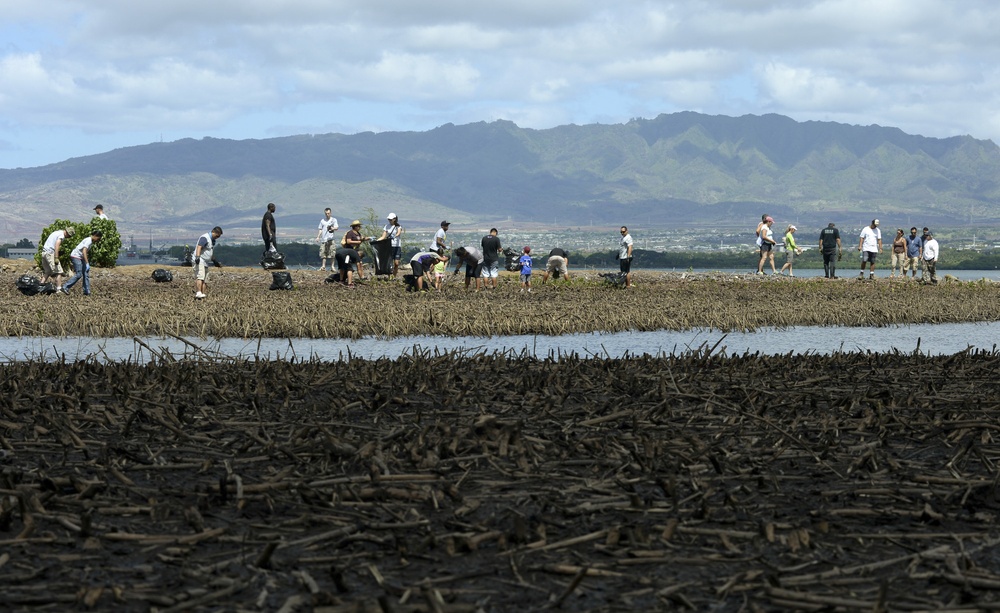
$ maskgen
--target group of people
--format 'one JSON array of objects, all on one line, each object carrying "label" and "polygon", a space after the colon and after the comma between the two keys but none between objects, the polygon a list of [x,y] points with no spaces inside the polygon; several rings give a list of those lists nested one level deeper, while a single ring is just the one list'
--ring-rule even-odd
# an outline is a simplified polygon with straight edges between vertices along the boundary
[{"label": "group of people", "polygon": [[[907,270],[911,272],[911,280],[916,278],[918,265],[921,270],[921,283],[938,284],[936,266],[939,256],[939,245],[929,228],[925,227],[919,237],[917,227],[911,227],[909,236],[899,227],[893,240],[890,264],[890,278],[895,278],[898,270],[899,277],[905,279]],[[862,229],[859,236],[858,249],[861,263],[858,279],[864,279],[866,265],[869,279],[875,279],[875,266],[878,255],[884,251],[879,219],[874,219]],[[819,234],[818,246],[823,256],[825,278],[837,280],[836,267],[843,254],[843,247],[840,232],[831,221]],[[774,219],[764,213],[756,229],[757,241],[760,255],[756,274],[762,275],[765,263],[770,263],[772,274],[779,274],[775,268],[774,255],[777,245],[772,229]],[[795,241],[796,226],[788,225],[784,238],[786,261],[779,273],[794,276],[793,263],[796,256],[802,253]]]},{"label": "group of people", "polygon": [[[74,273],[65,284],[61,282],[66,275],[60,261],[60,253],[64,240],[75,236],[75,230],[72,226],[59,230],[55,230],[47,236],[42,248],[41,266],[43,274],[42,283],[53,283],[56,293],[69,295],[71,288],[81,281],[83,295],[87,296],[91,295],[90,272],[90,253],[95,243],[100,242],[104,234],[99,230],[94,229],[73,248],[70,254],[70,260]],[[107,220],[103,205],[99,204],[94,207],[95,217]]]}]

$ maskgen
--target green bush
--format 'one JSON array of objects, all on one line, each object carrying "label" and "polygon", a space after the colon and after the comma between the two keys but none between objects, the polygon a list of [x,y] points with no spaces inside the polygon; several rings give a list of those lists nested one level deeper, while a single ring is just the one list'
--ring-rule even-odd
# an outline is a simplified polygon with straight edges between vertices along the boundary
[{"label": "green bush", "polygon": [[102,231],[102,239],[91,247],[88,257],[91,266],[110,268],[115,266],[122,243],[116,224],[113,220],[106,220],[95,217],[89,223],[74,222],[67,220],[57,219],[42,231],[35,257],[36,264],[40,267],[42,249],[47,238],[52,232],[72,227],[74,231],[74,235],[63,240],[59,255],[61,264],[65,270],[72,270],[70,259],[70,253],[83,239],[91,235],[91,231]]}]

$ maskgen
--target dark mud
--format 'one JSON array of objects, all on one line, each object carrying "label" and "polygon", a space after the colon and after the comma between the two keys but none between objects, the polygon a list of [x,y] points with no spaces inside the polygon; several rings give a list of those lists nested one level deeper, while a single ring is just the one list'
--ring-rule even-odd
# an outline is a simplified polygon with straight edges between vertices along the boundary
[{"label": "dark mud", "polygon": [[465,357],[457,353],[367,362],[160,361],[154,364],[18,363],[0,366],[0,574],[4,609],[24,611],[486,611],[543,610],[842,611],[993,610],[1000,609],[998,464],[999,354],[985,353],[939,357],[849,354],[762,359],[757,356],[538,360],[509,356]]}]

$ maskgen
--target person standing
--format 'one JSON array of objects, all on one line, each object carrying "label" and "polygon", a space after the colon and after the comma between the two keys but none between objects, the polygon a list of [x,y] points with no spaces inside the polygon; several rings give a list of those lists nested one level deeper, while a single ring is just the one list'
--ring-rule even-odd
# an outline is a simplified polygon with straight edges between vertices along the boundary
[{"label": "person standing", "polygon": [[915,279],[916,274],[919,261],[922,257],[922,251],[923,241],[921,237],[917,236],[917,227],[911,227],[910,232],[910,236],[906,238],[906,253],[907,259],[903,271],[904,279],[907,266],[911,272],[911,279]]},{"label": "person standing", "polygon": [[556,277],[560,275],[569,280],[568,265],[568,261],[569,253],[559,247],[551,249],[546,265],[546,270],[543,276],[542,284],[546,282],[551,273]]},{"label": "person standing", "polygon": [[321,259],[321,266],[320,271],[326,270],[326,261],[330,259],[330,272],[333,273],[336,252],[335,233],[339,228],[338,222],[336,218],[332,216],[332,212],[330,208],[324,208],[324,218],[319,221],[317,240],[319,243],[319,256]]},{"label": "person standing", "polygon": [[633,240],[628,231],[627,226],[621,226],[620,230],[621,236],[618,256],[620,268],[620,272],[625,275],[625,288],[631,287],[631,274],[630,270],[633,257]]},{"label": "person standing", "polygon": [[222,235],[223,231],[221,227],[215,226],[211,231],[203,235],[199,238],[195,248],[193,262],[195,270],[195,287],[196,291],[195,295],[195,299],[200,300],[206,297],[205,290],[207,289],[208,271],[210,264],[221,268],[221,265],[214,259],[214,247],[216,243]]},{"label": "person standing", "polygon": [[383,232],[378,240],[390,239],[390,245],[392,252],[393,267],[392,272],[393,276],[397,276],[401,259],[402,247],[401,238],[404,233],[404,229],[399,223],[396,213],[389,213],[386,218],[388,222],[383,228]]},{"label": "person standing", "polygon": [[907,258],[907,242],[902,228],[898,228],[893,241],[890,263],[891,270],[890,274],[890,278],[894,278],[898,267],[901,278],[905,278],[905,270]]},{"label": "person standing", "polygon": [[441,222],[440,227],[437,231],[429,246],[429,251],[443,253],[447,252],[446,235],[448,229],[451,223],[445,220]]},{"label": "person standing", "polygon": [[939,256],[939,244],[928,229],[926,233],[927,239],[923,245],[922,254],[923,264],[922,283],[936,285],[938,281],[936,273],[936,266]]},{"label": "person standing", "polygon": [[793,266],[795,256],[801,254],[802,250],[796,246],[794,235],[797,229],[795,225],[789,225],[786,230],[784,241],[786,253],[786,261],[781,270],[782,275],[787,268],[790,277],[794,277]]},{"label": "person standing", "polygon": [[499,268],[499,257],[502,252],[501,240],[498,237],[498,230],[495,228],[491,228],[489,234],[481,239],[481,245],[483,256],[483,269],[484,285],[488,290],[492,284],[492,289],[496,289],[498,280]]},{"label": "person standing", "polygon": [[825,277],[829,279],[836,279],[836,263],[842,255],[842,245],[839,231],[831,221],[827,227],[821,230],[819,238],[819,247],[823,256]]},{"label": "person standing", "polygon": [[461,246],[455,250],[454,254],[457,262],[453,275],[458,273],[463,263],[466,265],[465,282],[466,290],[470,285],[470,281],[475,278],[475,292],[481,290],[482,277],[481,279],[484,257],[482,253],[474,247]]},{"label": "person standing", "polygon": [[862,229],[859,240],[858,250],[861,254],[861,270],[859,274],[859,279],[864,279],[865,264],[869,264],[869,279],[874,279],[874,268],[877,255],[882,252],[883,248],[881,234],[879,227],[880,223],[878,219],[873,219],[870,225]]},{"label": "person standing", "polygon": [[757,275],[764,275],[763,269],[765,262],[769,261],[772,270],[772,274],[777,274],[774,262],[774,249],[776,245],[772,229],[774,219],[768,216],[760,228],[760,258],[758,264]]},{"label": "person standing", "polygon": [[42,259],[41,263],[44,276],[42,280],[42,284],[47,283],[50,279],[54,280],[57,292],[63,291],[61,281],[64,276],[64,272],[61,265],[59,253],[64,240],[73,236],[75,232],[71,226],[63,230],[55,230],[48,235],[42,249]]},{"label": "person standing", "polygon": [[520,270],[521,292],[527,291],[529,293],[531,292],[530,283],[533,262],[530,254],[531,250],[529,246],[525,246],[519,259]]},{"label": "person standing", "polygon": [[275,203],[269,203],[262,219],[261,230],[262,238],[264,242],[264,251],[276,252],[276,225],[274,215],[276,208]]},{"label": "person standing", "polygon": [[[923,227],[922,234],[920,238],[922,246],[926,244],[929,239],[930,235],[930,231],[928,227]],[[924,259],[921,254],[920,260],[920,264],[923,278],[923,271],[925,264]]]},{"label": "person standing", "polygon": [[110,218],[104,213],[104,208],[102,204],[97,204],[94,208],[95,216],[103,220],[107,220]]},{"label": "person standing", "polygon": [[[361,221],[356,219],[352,221],[350,228],[345,235],[342,246],[351,249],[360,255],[361,251],[361,246],[364,242],[368,242],[371,238],[362,236],[361,231],[362,226]],[[357,271],[359,279],[364,279],[363,266],[360,257],[356,261],[357,267]],[[338,265],[340,261],[338,257]]]},{"label": "person standing", "polygon": [[68,295],[69,291],[76,282],[82,279],[83,295],[87,296],[91,295],[89,269],[90,271],[89,256],[90,250],[93,244],[100,241],[103,235],[101,231],[96,230],[91,232],[90,236],[82,240],[71,252],[71,262],[74,268],[75,275],[63,286],[61,291]]}]

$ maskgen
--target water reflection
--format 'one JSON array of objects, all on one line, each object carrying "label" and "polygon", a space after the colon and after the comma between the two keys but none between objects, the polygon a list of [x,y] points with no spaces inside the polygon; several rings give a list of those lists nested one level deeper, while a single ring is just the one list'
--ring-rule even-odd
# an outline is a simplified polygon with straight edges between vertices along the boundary
[{"label": "water reflection", "polygon": [[576,355],[582,357],[621,357],[627,355],[676,355],[699,349],[732,355],[755,353],[766,355],[793,354],[829,354],[839,352],[919,352],[928,355],[949,355],[972,348],[994,351],[1000,343],[1000,323],[929,324],[875,328],[826,327],[793,327],[785,329],[763,329],[750,333],[729,333],[707,330],[575,334],[562,336],[446,337],[421,336],[392,339],[223,339],[48,337],[0,338],[0,361],[39,359],[49,361],[72,361],[89,358],[105,361],[147,361],[160,358],[221,357],[298,360],[314,358],[331,361],[355,358],[373,359],[427,352],[462,351],[472,353],[506,352],[541,357]]}]

